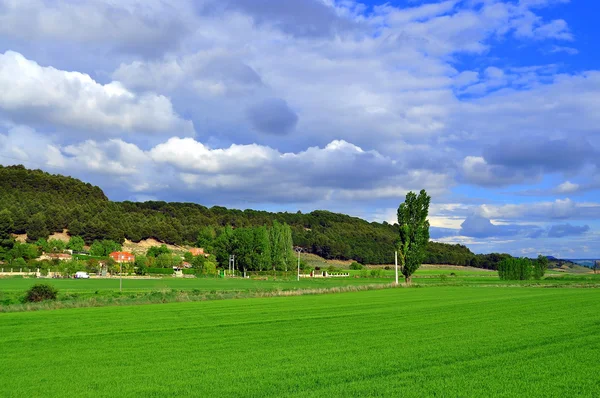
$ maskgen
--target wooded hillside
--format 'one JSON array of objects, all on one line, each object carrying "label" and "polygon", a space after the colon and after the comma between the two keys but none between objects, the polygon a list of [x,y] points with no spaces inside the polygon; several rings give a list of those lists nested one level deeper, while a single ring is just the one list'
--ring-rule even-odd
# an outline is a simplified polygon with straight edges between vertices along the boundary
[{"label": "wooded hillside", "polygon": [[[142,203],[109,201],[100,188],[73,178],[51,174],[38,170],[29,170],[21,166],[0,167],[0,210],[9,210],[13,223],[13,234],[27,233],[31,241],[68,228],[71,235],[79,235],[89,244],[95,240],[110,239],[121,243],[126,238],[136,242],[150,237],[171,244],[194,245],[202,228],[209,226],[220,228],[231,226],[235,228],[270,225],[275,221],[288,224],[292,228],[293,244],[328,259],[350,259],[369,264],[388,264],[393,262],[393,254],[398,236],[397,226],[386,223],[368,222],[358,218],[326,211],[314,211],[310,213],[272,213],[264,211],[227,209],[219,206],[209,207],[191,203],[148,202]],[[426,262],[465,265],[471,265],[476,256],[465,246],[430,242]]]}]

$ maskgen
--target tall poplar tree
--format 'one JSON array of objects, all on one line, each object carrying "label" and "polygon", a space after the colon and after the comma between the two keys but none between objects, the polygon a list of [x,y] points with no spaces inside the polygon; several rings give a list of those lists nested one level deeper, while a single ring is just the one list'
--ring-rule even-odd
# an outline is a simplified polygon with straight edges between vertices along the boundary
[{"label": "tall poplar tree", "polygon": [[427,194],[425,190],[421,190],[418,196],[412,191],[407,193],[405,202],[400,205],[397,212],[400,238],[398,250],[401,263],[401,271],[405,278],[405,283],[410,284],[412,275],[420,266],[424,258],[426,249],[429,239],[429,230],[428,211],[431,198]]}]

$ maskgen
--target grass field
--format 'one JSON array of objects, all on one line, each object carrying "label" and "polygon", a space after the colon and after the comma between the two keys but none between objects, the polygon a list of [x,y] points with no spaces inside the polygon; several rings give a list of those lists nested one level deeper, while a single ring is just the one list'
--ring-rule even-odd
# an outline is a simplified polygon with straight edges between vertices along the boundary
[{"label": "grass field", "polygon": [[394,289],[327,295],[216,301],[125,307],[111,307],[0,314],[0,397],[58,396],[360,396],[595,396],[600,392],[600,339],[600,291],[593,289],[570,289],[441,287],[433,289]]},{"label": "grass field", "polygon": [[[390,278],[369,278],[365,279],[353,278],[321,278],[294,280],[258,280],[238,278],[233,279],[209,278],[194,278],[184,279],[169,277],[152,279],[123,279],[123,292],[147,291],[167,289],[213,291],[237,291],[270,290],[274,289],[287,290],[310,288],[322,288],[375,283],[390,283]],[[46,279],[24,278],[12,278],[0,279],[0,291],[11,292],[25,292],[31,285],[42,282],[51,284],[63,292],[75,292],[79,293],[109,290],[119,291],[119,277],[107,279]]]}]

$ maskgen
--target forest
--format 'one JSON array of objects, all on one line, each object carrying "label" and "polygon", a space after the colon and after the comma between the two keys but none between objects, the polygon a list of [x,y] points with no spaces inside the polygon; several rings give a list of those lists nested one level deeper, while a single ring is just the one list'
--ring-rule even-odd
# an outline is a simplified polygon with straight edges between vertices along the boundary
[{"label": "forest", "polygon": [[[140,202],[111,202],[100,188],[73,178],[18,166],[0,166],[0,209],[10,220],[10,232],[16,234],[27,233],[29,241],[34,242],[41,238],[47,238],[50,234],[68,229],[71,236],[81,236],[88,246],[95,241],[110,240],[121,242],[127,239],[137,242],[144,239],[153,238],[166,243],[181,245],[197,245],[208,228],[218,232],[227,227],[234,229],[269,226],[276,222],[287,225],[291,228],[293,245],[327,259],[353,260],[365,264],[391,264],[394,260],[393,255],[398,237],[398,228],[396,224],[370,222],[351,216],[319,210],[308,213],[297,212],[293,213],[285,212],[273,213],[264,211],[228,209],[220,206],[207,207],[193,203],[169,203],[160,201]],[[472,265],[482,268],[496,269],[497,263],[508,255],[497,254],[487,255],[475,255],[466,246],[429,242],[425,263],[441,264]]]}]

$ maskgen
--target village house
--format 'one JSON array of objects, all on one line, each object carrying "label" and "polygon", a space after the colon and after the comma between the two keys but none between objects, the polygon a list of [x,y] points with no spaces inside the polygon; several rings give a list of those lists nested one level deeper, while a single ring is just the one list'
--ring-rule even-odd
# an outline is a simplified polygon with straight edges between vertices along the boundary
[{"label": "village house", "polygon": [[193,256],[197,256],[202,255],[206,257],[210,256],[209,255],[208,253],[205,253],[203,248],[193,248],[189,249],[189,251]]},{"label": "village house", "polygon": [[113,252],[109,254],[109,257],[113,259],[115,262],[120,263],[133,263],[135,260],[135,256],[132,254],[128,252]]}]

